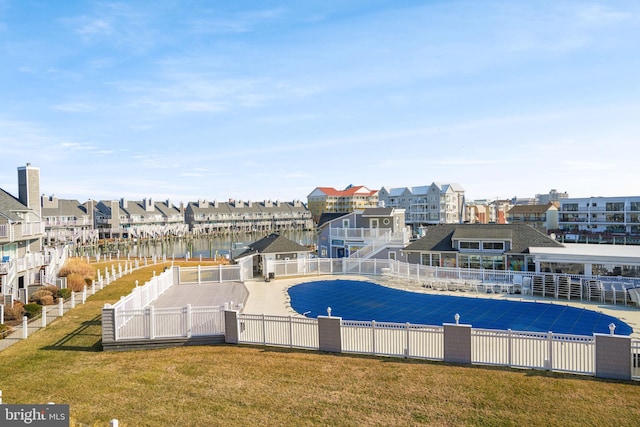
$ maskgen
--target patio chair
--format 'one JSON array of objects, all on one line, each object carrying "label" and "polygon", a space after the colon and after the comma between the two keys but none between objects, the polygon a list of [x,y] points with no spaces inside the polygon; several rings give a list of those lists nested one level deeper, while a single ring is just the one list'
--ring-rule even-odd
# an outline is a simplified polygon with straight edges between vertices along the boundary
[{"label": "patio chair", "polygon": [[522,295],[528,295],[532,294],[532,278],[530,277],[523,277],[522,280],[522,284],[521,291]]},{"label": "patio chair", "polygon": [[544,277],[539,275],[537,275],[532,277],[532,295],[544,295]]},{"label": "patio chair", "polygon": [[630,288],[626,290],[632,303],[636,305],[636,306],[640,306],[640,288]]}]

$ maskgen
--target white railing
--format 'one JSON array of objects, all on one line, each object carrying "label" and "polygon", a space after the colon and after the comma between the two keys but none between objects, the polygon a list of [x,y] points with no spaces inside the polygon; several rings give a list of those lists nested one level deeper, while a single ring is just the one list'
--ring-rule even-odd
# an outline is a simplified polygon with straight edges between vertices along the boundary
[{"label": "white railing", "polygon": [[390,230],[386,228],[331,228],[329,232],[329,237],[335,239],[374,239],[380,237],[384,233],[388,232]]},{"label": "white railing", "polygon": [[595,375],[595,340],[593,336],[582,336],[576,335],[504,330],[491,330],[472,328],[472,363],[539,369],[545,369],[564,372]]},{"label": "white railing", "polygon": [[343,320],[341,324],[342,340],[342,350],[346,352],[388,356],[408,357],[435,360],[443,360],[444,356],[443,347],[443,326],[414,325],[407,323],[400,323],[365,321],[357,321]]},{"label": "white railing", "polygon": [[180,267],[180,284],[220,283],[224,282],[243,281],[242,274],[242,265],[221,265],[215,266]]},{"label": "white railing", "polygon": [[[595,375],[595,340],[593,336],[587,336],[519,331],[503,331],[471,328],[472,363],[520,368],[540,369],[578,374]],[[418,325],[403,323],[341,320],[341,352],[382,356],[444,360],[444,328],[440,326]],[[240,343],[315,349],[319,349],[317,320],[298,317],[243,314],[238,316]],[[636,341],[633,348],[634,360],[640,358],[640,341]]]},{"label": "white railing", "polygon": [[365,242],[366,245],[350,255],[351,258],[358,258],[365,259],[372,256],[389,245],[399,245],[406,246],[409,242],[410,231],[408,228],[404,228],[398,232],[394,232],[390,229],[379,229],[387,231],[381,231],[378,236]]},{"label": "white railing", "polygon": [[122,298],[116,303],[113,306],[117,312],[121,310],[130,310],[143,309],[160,296],[173,285],[173,269],[171,268],[158,276],[155,276],[143,285],[135,287],[130,294]]},{"label": "white railing", "polygon": [[279,346],[283,346],[292,348],[319,349],[318,330],[318,323],[316,319],[302,317],[258,315],[252,314],[241,314],[238,316],[239,332],[239,342],[247,344],[255,344]]},{"label": "white railing", "polygon": [[34,235],[43,234],[45,229],[44,223],[40,222],[34,222],[30,223],[22,223],[22,235],[25,236],[30,236]]},{"label": "white railing", "polygon": [[151,307],[136,309],[123,309],[115,311],[115,322],[116,340],[122,340],[133,339],[138,340],[142,339],[171,338],[181,337],[188,338],[199,336],[223,335],[225,331],[224,322],[224,307],[193,307],[189,305],[185,307],[169,308],[157,308]]}]

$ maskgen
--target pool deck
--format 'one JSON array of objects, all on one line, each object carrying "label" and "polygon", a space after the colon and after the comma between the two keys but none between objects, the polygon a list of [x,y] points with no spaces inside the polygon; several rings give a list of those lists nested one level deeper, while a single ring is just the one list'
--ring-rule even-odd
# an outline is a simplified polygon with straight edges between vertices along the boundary
[{"label": "pool deck", "polygon": [[541,302],[587,309],[616,317],[630,325],[634,331],[631,336],[635,338],[640,338],[640,308],[635,306],[609,305],[594,302],[559,300],[526,295],[499,293],[483,293],[452,291],[443,291],[426,289],[401,279],[378,276],[373,277],[348,275],[323,275],[310,277],[299,277],[287,279],[276,279],[269,282],[262,280],[249,280],[244,283],[249,293],[243,312],[253,314],[265,314],[287,316],[302,316],[292,309],[287,291],[289,287],[302,283],[325,280],[359,280],[373,282],[381,285],[403,290],[438,295],[447,295],[471,298],[488,298],[518,301]]}]

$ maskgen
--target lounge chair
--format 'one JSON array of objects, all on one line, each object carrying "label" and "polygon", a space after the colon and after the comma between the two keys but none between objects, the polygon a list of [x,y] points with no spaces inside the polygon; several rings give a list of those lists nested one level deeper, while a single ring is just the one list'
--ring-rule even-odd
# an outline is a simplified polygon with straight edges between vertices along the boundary
[{"label": "lounge chair", "polygon": [[640,306],[640,288],[631,288],[627,289],[627,292],[632,303],[633,303],[637,306]]}]

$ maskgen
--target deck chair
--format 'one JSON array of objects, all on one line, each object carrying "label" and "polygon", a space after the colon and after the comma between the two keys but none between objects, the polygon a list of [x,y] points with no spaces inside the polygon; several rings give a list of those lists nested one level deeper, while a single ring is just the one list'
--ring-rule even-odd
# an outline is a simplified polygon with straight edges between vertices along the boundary
[{"label": "deck chair", "polygon": [[640,306],[640,288],[630,288],[626,290],[632,303],[636,305],[636,306]]}]

